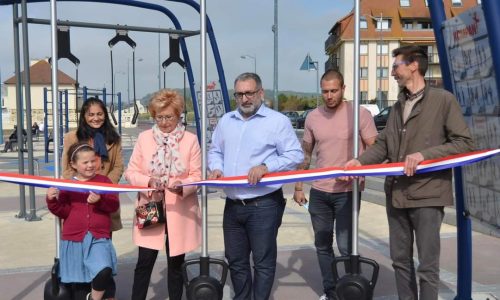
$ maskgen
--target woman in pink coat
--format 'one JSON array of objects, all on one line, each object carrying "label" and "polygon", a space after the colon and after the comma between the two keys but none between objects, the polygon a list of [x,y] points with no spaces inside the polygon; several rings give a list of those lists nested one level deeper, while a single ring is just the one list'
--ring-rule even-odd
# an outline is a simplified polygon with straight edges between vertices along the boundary
[{"label": "woman in pink coat", "polygon": [[[201,153],[197,138],[194,134],[187,132],[181,122],[180,116],[184,108],[184,101],[178,93],[172,90],[164,89],[155,93],[150,101],[148,109],[155,123],[151,129],[141,133],[136,143],[124,177],[133,185],[153,187],[164,192],[166,216],[166,226],[139,229],[134,219],[133,234],[134,243],[139,247],[138,261],[135,269],[132,296],[132,300],[146,299],[151,274],[159,251],[165,246],[167,255],[168,267],[168,285],[169,299],[181,299],[183,290],[182,266],[186,253],[199,247],[201,240],[201,217],[197,195],[197,188],[193,186],[183,188],[180,184],[201,180]],[[162,193],[156,192],[152,193],[139,193],[138,205],[145,204]]]}]

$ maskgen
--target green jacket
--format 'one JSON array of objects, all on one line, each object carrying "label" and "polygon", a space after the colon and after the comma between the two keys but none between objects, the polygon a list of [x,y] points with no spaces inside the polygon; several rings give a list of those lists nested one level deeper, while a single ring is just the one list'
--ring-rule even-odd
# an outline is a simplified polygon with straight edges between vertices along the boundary
[{"label": "green jacket", "polygon": [[[426,86],[423,99],[416,103],[406,123],[403,124],[402,115],[405,103],[405,95],[402,91],[398,96],[398,100],[393,106],[385,128],[378,136],[375,144],[360,156],[359,160],[363,165],[386,162],[403,162],[406,156],[413,153],[420,152],[425,160],[438,158],[450,155],[473,151],[474,145],[470,132],[464,119],[459,105],[454,95],[445,90]],[[405,208],[435,206],[448,206],[453,205],[452,169],[445,170],[411,176],[386,176],[385,189],[388,201],[392,199],[393,206],[397,208]]]}]

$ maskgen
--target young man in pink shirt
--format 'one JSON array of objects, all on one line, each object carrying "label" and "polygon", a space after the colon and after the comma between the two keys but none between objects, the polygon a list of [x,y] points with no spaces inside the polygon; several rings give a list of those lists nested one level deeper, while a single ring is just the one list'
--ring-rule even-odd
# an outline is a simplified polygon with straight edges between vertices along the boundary
[{"label": "young man in pink shirt", "polygon": [[[314,148],[316,148],[316,168],[322,168],[336,166],[344,166],[346,162],[352,159],[353,147],[353,132],[354,126],[352,102],[344,101],[345,86],[342,73],[334,70],[328,70],[322,75],[320,84],[324,105],[317,108],[308,114],[305,121],[303,141],[304,161],[297,169],[309,169]],[[333,230],[335,221],[337,222],[335,231],[338,248],[342,256],[349,255],[351,249],[352,227],[352,183],[331,179],[313,181],[310,193],[310,202],[309,209],[315,237],[315,245],[323,280],[324,294],[319,300],[337,299],[335,292],[332,270],[332,263],[334,258],[333,243]],[[372,116],[367,109],[360,107],[360,118],[359,137],[360,153],[368,146],[373,144],[378,134]],[[303,182],[297,182],[295,186],[294,199],[300,206],[306,204],[307,200],[303,191]]]}]

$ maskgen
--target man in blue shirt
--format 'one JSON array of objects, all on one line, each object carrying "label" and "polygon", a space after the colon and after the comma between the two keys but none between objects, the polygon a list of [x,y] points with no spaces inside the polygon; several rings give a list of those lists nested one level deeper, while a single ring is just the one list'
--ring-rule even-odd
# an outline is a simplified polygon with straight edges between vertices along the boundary
[{"label": "man in blue shirt", "polygon": [[[290,122],[286,116],[263,105],[264,92],[260,77],[254,73],[243,73],[236,78],[234,86],[237,109],[224,115],[218,123],[212,137],[212,143],[208,153],[208,164],[211,171],[209,177],[213,179],[228,176],[247,175],[250,186],[243,188],[224,188],[227,196],[223,221],[225,255],[229,263],[230,272],[235,294],[233,299],[251,299],[260,300],[269,298],[275,274],[277,253],[277,235],[286,203],[280,184],[262,186],[257,184],[266,173],[293,170],[303,161],[303,151]],[[253,281],[250,266],[250,252],[254,263],[254,276]]]}]

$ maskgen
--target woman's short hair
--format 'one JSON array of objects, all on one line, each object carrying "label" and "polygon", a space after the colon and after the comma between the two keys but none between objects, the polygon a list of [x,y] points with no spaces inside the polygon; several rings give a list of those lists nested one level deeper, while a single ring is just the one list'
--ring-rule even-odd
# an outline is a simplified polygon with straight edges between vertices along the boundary
[{"label": "woman's short hair", "polygon": [[149,102],[148,109],[150,116],[154,118],[158,112],[168,107],[172,107],[177,117],[180,117],[184,109],[184,100],[180,94],[174,90],[170,89],[162,89],[154,93]]}]

